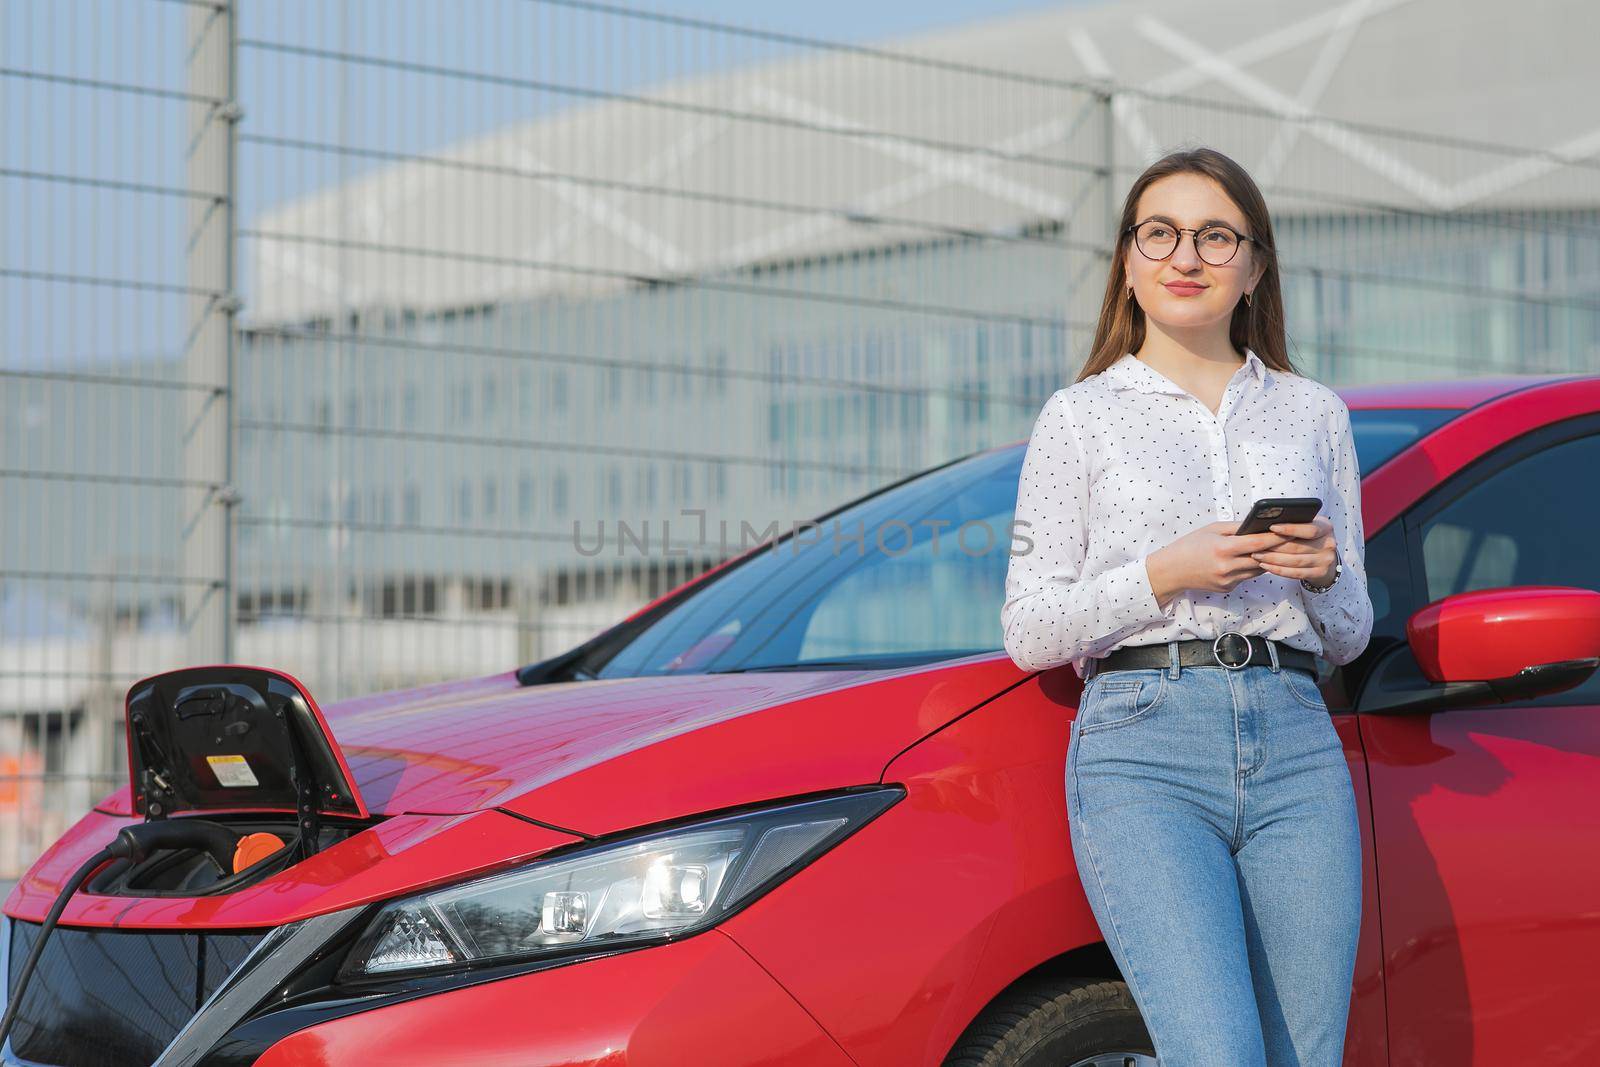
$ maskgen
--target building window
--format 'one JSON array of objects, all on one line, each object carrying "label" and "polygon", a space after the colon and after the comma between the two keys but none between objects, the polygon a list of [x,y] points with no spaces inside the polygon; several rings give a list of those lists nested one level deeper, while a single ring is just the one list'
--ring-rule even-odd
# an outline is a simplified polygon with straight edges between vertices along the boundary
[{"label": "building window", "polygon": [[438,582],[432,578],[421,579],[407,578],[402,580],[385,582],[378,590],[379,597],[378,612],[382,617],[400,617],[435,614],[438,610]]},{"label": "building window", "polygon": [[518,513],[520,518],[527,519],[532,517],[534,506],[535,484],[533,477],[528,474],[524,474],[519,478],[518,489]]},{"label": "building window", "polygon": [[503,610],[511,604],[511,585],[508,579],[465,579],[462,583],[463,598],[468,609],[475,611]]}]

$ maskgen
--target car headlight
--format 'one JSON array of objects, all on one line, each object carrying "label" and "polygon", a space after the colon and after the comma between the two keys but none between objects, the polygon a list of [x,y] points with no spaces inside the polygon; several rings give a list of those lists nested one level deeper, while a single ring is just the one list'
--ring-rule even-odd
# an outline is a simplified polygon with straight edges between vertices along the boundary
[{"label": "car headlight", "polygon": [[509,871],[395,901],[382,908],[356,943],[341,973],[348,977],[371,977],[402,971],[565,954],[665,940],[712,925],[802,868],[904,796],[904,789],[890,786],[717,818],[594,846]]}]

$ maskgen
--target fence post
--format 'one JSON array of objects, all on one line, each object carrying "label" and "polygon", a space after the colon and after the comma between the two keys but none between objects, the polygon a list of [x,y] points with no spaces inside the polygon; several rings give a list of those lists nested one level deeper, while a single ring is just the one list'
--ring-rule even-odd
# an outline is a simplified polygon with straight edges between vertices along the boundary
[{"label": "fence post", "polygon": [[237,130],[242,113],[236,98],[236,26],[233,0],[217,0],[215,4],[191,7],[187,45],[189,86],[196,100],[189,106],[188,179],[191,189],[209,194],[191,199],[187,246],[190,295],[185,366],[186,380],[209,388],[187,391],[182,441],[185,488],[181,543],[186,656],[190,663],[227,662],[233,658],[234,595],[233,591],[232,514],[237,497],[233,482],[233,359],[235,317],[241,305],[235,291],[235,202]]},{"label": "fence post", "polygon": [[1117,225],[1120,220],[1119,203],[1115,172],[1116,117],[1115,113],[1116,84],[1106,79],[1096,94],[1100,102],[1102,121],[1101,171],[1103,175],[1103,186],[1105,221],[1109,247],[1114,249],[1118,240]]}]

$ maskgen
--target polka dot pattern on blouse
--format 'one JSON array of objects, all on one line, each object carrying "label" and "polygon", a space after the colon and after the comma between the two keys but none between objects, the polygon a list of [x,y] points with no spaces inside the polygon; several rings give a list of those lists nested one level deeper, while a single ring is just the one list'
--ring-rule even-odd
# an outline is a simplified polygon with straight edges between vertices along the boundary
[{"label": "polka dot pattern on blouse", "polygon": [[[1001,620],[1007,654],[1022,670],[1043,670],[1071,662],[1082,677],[1088,662],[1120,647],[1216,637],[1227,630],[1272,639],[1342,665],[1357,657],[1370,640],[1373,614],[1365,573],[1359,475],[1348,408],[1333,390],[1309,378],[1270,369],[1250,350],[1228,385],[1215,415],[1195,396],[1129,353],[1104,370],[1051,394],[1036,420],[1022,465]],[[1242,521],[1256,499],[1271,496],[1316,496],[1324,502],[1319,514],[1331,521],[1343,574],[1325,593],[1309,592],[1298,580],[1265,572],[1223,593],[1186,588],[1163,608],[1158,606],[1144,558],[1195,528],[1219,521]]]}]

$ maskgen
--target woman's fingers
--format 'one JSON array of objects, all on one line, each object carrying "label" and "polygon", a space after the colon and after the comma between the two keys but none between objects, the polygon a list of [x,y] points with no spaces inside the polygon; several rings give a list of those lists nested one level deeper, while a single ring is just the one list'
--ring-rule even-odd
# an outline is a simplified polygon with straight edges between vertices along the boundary
[{"label": "woman's fingers", "polygon": [[1284,523],[1274,524],[1269,528],[1271,532],[1297,540],[1315,540],[1332,531],[1331,519],[1319,515],[1311,523]]},{"label": "woman's fingers", "polygon": [[1317,548],[1299,541],[1287,543],[1275,551],[1263,551],[1251,553],[1251,558],[1267,572],[1291,578],[1314,578],[1325,573],[1327,565],[1323,558],[1332,554],[1331,549]]},{"label": "woman's fingers", "polygon": [[1313,548],[1294,542],[1290,542],[1276,550],[1267,550],[1251,553],[1251,558],[1261,562],[1267,562],[1285,565],[1292,565],[1306,562],[1302,557],[1315,554],[1317,550]]},{"label": "woman's fingers", "polygon": [[1267,572],[1290,578],[1313,578],[1323,573],[1325,568],[1318,566],[1283,565],[1262,561],[1260,565]]}]

